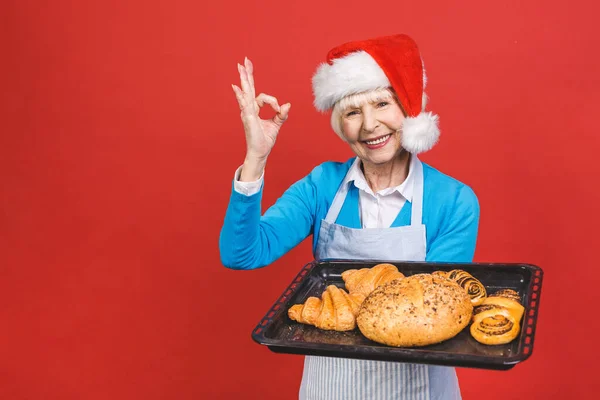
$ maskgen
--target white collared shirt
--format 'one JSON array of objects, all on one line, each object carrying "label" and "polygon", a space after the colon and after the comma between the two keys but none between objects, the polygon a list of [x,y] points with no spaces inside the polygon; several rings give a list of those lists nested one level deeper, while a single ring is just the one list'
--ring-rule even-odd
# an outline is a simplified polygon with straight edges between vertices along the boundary
[{"label": "white collared shirt", "polygon": [[407,200],[412,201],[414,173],[413,163],[414,157],[411,156],[411,160],[408,175],[404,182],[397,186],[384,189],[374,193],[368,184],[361,168],[360,158],[356,158],[347,175],[346,182],[354,181],[354,185],[359,189],[359,205],[362,228],[389,228],[394,221]]},{"label": "white collared shirt", "polygon": [[[349,182],[353,181],[355,186],[359,189],[359,205],[362,228],[389,228],[396,218],[406,201],[412,202],[414,179],[414,165],[416,158],[411,156],[408,176],[403,183],[397,186],[381,190],[375,193],[370,188],[360,167],[361,163],[359,158],[357,157],[349,170],[345,181]],[[249,196],[257,193],[260,189],[264,179],[264,173],[257,181],[251,182],[240,182],[239,177],[241,166],[236,171],[234,177],[234,189],[240,193]]]}]

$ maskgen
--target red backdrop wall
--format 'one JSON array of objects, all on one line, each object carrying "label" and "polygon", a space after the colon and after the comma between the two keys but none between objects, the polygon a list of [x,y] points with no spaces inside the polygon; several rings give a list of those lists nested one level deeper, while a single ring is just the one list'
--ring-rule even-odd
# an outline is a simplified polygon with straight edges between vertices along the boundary
[{"label": "red backdrop wall", "polygon": [[410,33],[419,43],[429,74],[430,108],[441,116],[442,142],[422,159],[473,187],[481,202],[481,222],[476,261],[527,262],[542,266],[545,276],[535,348],[530,359],[508,372],[458,369],[464,398],[519,398],[542,399],[592,399],[600,387],[592,369],[599,352],[589,326],[589,303],[596,302],[595,286],[600,274],[592,254],[597,246],[598,205],[596,116],[600,89],[596,11],[592,1],[416,2],[313,1],[205,2],[177,0],[113,1],[98,2],[10,0],[0,6],[1,81],[0,148],[0,399],[291,399],[297,395],[302,369],[301,356],[277,355],[251,341],[251,330],[302,266],[312,258],[308,240],[267,268],[251,272],[229,271],[220,264],[217,244],[235,170],[243,161],[245,148],[239,111],[229,84],[237,82],[236,63],[250,56],[256,67],[257,91],[272,94],[294,106],[267,166],[264,206],[272,204],[285,188],[325,160],[345,160],[352,154],[329,128],[327,116],[319,115],[312,106],[310,77],[331,46],[350,40],[400,32]]}]

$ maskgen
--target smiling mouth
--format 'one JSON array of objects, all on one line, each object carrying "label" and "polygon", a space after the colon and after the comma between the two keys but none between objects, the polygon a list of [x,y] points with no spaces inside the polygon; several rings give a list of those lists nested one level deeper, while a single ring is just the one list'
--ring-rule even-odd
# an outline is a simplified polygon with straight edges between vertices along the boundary
[{"label": "smiling mouth", "polygon": [[392,134],[388,134],[388,135],[381,136],[377,138],[371,140],[365,141],[363,142],[366,143],[368,145],[372,146],[373,145],[377,145],[385,142],[391,135]]}]

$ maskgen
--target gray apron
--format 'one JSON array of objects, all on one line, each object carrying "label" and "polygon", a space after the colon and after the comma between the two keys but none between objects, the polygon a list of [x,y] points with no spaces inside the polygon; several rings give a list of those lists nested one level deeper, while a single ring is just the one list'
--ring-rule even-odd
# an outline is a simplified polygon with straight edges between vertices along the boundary
[{"label": "gray apron", "polygon": [[[300,400],[364,400],[417,399],[421,400],[454,399],[461,399],[455,368],[391,362],[311,356],[306,356],[300,392]],[[316,252],[316,258],[373,259],[408,261],[424,261],[426,254],[426,231],[422,221],[423,185],[422,163],[417,159],[415,163],[411,226],[389,228],[355,229],[334,224],[347,196],[349,183],[346,176],[335,196],[326,218],[322,220]]]}]

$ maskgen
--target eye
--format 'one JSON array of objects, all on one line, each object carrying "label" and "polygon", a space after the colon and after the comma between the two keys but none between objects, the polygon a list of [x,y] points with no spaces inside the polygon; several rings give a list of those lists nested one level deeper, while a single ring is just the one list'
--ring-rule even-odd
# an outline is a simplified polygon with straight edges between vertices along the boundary
[{"label": "eye", "polygon": [[382,101],[378,103],[377,106],[377,107],[381,108],[386,106],[390,103],[386,101]]},{"label": "eye", "polygon": [[355,115],[359,114],[358,113],[358,111],[354,110],[351,111],[345,114],[347,115],[344,116],[349,117]]}]

